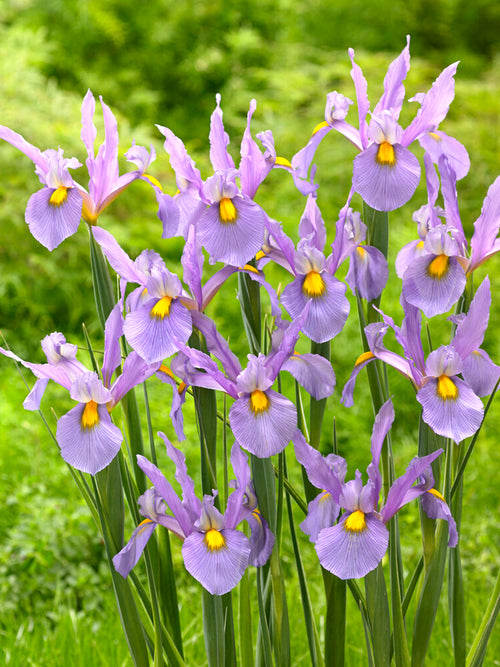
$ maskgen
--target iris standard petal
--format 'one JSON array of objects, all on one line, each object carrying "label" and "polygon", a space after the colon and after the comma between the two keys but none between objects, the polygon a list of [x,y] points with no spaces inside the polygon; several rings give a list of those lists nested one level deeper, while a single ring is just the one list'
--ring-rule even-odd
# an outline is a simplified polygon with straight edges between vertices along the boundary
[{"label": "iris standard petal", "polygon": [[[226,202],[222,201],[211,204],[198,219],[197,228],[202,244],[209,253],[213,261],[220,261],[235,266],[242,266],[252,259],[261,248],[264,240],[265,222],[265,214],[262,208],[247,197],[241,196],[236,196]],[[226,208],[221,211],[221,206]]]},{"label": "iris standard petal", "polygon": [[225,530],[218,531],[213,528],[214,534],[210,530],[205,533],[196,531],[187,537],[182,546],[182,553],[186,570],[207,590],[214,595],[222,595],[233,589],[240,581],[249,562],[250,546],[248,539],[243,533],[237,530]]},{"label": "iris standard petal", "polygon": [[83,202],[80,194],[76,188],[64,188],[64,193],[61,194],[62,200],[58,198],[56,204],[50,202],[55,200],[53,196],[60,188],[56,190],[46,187],[32,194],[28,202],[25,214],[25,218],[32,234],[47,250],[52,250],[64,240],[76,232],[80,223]]},{"label": "iris standard petal", "polygon": [[349,269],[345,279],[347,283],[353,291],[356,289],[361,297],[370,301],[379,297],[383,290],[387,282],[388,276],[388,268],[387,261],[382,252],[377,248],[370,246],[358,245],[351,254],[350,259]]},{"label": "iris standard petal", "polygon": [[[150,299],[144,305],[128,314],[125,319],[123,330],[127,341],[142,358],[149,363],[160,361],[174,354],[190,337],[192,330],[192,322],[190,313],[178,300],[172,299],[167,308],[158,305],[163,299],[156,300]],[[170,297],[162,297],[166,300]]]},{"label": "iris standard petal", "polygon": [[446,387],[440,378],[430,378],[426,384],[418,391],[416,396],[423,408],[423,420],[439,435],[451,438],[458,443],[464,439],[473,435],[478,429],[482,421],[484,410],[481,400],[464,381],[456,377],[446,379],[453,384],[453,388],[445,379]]},{"label": "iris standard petal", "polygon": [[393,157],[389,162],[382,162],[379,157],[379,144],[373,143],[354,159],[353,172],[353,186],[355,190],[371,208],[381,211],[390,211],[400,207],[410,200],[420,180],[420,167],[418,159],[407,149],[400,144],[392,145]]},{"label": "iris standard petal", "polygon": [[56,437],[63,459],[74,468],[94,475],[108,465],[114,459],[120,448],[123,436],[119,428],[113,424],[105,405],[97,405],[91,406],[92,416],[85,418],[84,413],[88,404],[81,403],[58,420],[57,426]]},{"label": "iris standard petal", "polygon": [[383,522],[373,514],[364,514],[364,528],[356,530],[345,528],[352,514],[344,514],[339,524],[321,531],[316,542],[316,549],[320,562],[324,568],[331,572],[341,579],[351,579],[364,577],[369,572],[376,568],[386,552],[389,539],[389,533]]},{"label": "iris standard petal", "polygon": [[229,414],[231,428],[236,439],[241,446],[260,458],[265,458],[280,452],[285,448],[291,439],[297,427],[297,414],[295,406],[291,401],[275,391],[269,389],[264,392],[259,392],[258,402],[254,396],[255,392],[241,396],[232,405]]}]

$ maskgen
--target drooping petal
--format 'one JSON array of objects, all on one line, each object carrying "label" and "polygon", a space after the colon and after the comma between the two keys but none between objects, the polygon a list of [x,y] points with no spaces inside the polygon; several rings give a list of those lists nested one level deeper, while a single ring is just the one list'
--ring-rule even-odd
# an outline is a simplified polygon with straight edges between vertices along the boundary
[{"label": "drooping petal", "polygon": [[315,543],[321,530],[333,526],[337,520],[340,510],[340,506],[335,501],[331,493],[325,490],[316,496],[308,505],[308,513],[305,520],[301,522],[300,527],[303,532],[308,535],[311,542]]},{"label": "drooping petal", "polygon": [[173,299],[170,304],[167,313],[163,307],[157,305],[164,299],[150,299],[144,305],[130,313],[126,316],[123,329],[127,341],[138,354],[149,363],[160,361],[172,355],[189,339],[192,331],[192,322],[190,313],[178,300]]},{"label": "drooping petal", "polygon": [[495,246],[495,241],[498,235],[500,226],[500,175],[490,187],[483,203],[480,216],[474,223],[474,232],[471,241],[471,255],[468,269],[468,273],[473,271],[486,259],[495,252],[498,252],[498,247]]},{"label": "drooping petal", "polygon": [[254,509],[247,517],[251,532],[250,541],[250,548],[249,563],[256,567],[260,567],[266,563],[270,556],[273,548],[275,539],[266,520],[261,514],[258,509]]},{"label": "drooping petal", "polygon": [[422,310],[426,316],[430,318],[448,311],[458,300],[462,294],[466,283],[466,277],[464,269],[456,257],[448,257],[443,254],[439,256],[428,254],[421,257],[417,257],[407,269],[403,277],[403,296],[408,302]]},{"label": "drooping petal", "polygon": [[56,190],[46,187],[31,195],[26,208],[25,218],[32,234],[47,250],[52,250],[64,240],[76,232],[81,219],[83,202],[80,192],[75,188],[69,188],[65,190],[63,201],[52,205],[51,201]]},{"label": "drooping petal", "polygon": [[355,288],[361,297],[370,301],[379,297],[385,287],[389,275],[387,261],[382,252],[378,249],[372,246],[358,245],[350,256],[350,263],[348,272],[345,280],[354,292]]},{"label": "drooping petal", "polygon": [[85,421],[84,414],[87,404],[81,403],[59,419],[57,425],[56,437],[63,459],[74,468],[93,475],[109,465],[120,449],[123,436],[119,428],[113,424],[105,405],[96,405],[94,419]]},{"label": "drooping petal", "polygon": [[464,379],[474,392],[476,394],[482,398],[491,394],[500,376],[500,367],[493,362],[484,350],[479,349],[474,351],[463,361],[462,374]]},{"label": "drooping petal", "polygon": [[252,394],[245,394],[236,400],[231,407],[229,417],[231,428],[236,439],[241,446],[260,458],[265,458],[281,452],[288,445],[297,426],[297,414],[295,406],[291,401],[275,391],[267,389],[261,402],[252,404]]},{"label": "drooping petal", "polygon": [[339,478],[345,476],[345,461],[340,457],[336,457],[335,459],[323,457],[320,452],[309,445],[306,441],[302,433],[297,429],[293,436],[293,443],[297,459],[306,470],[310,482],[319,489],[327,490],[332,496],[335,503],[339,504],[340,497],[342,493],[342,482]]},{"label": "drooping petal", "polygon": [[[310,301],[309,311],[301,330],[310,338],[316,342],[323,342],[334,338],[343,328],[349,313],[349,303],[345,295],[346,286],[325,271],[321,273],[312,272],[306,276],[300,275],[287,285],[283,291],[281,299],[283,305],[292,318],[298,317],[306,305]],[[317,276],[312,276],[313,273],[317,273]]]},{"label": "drooping petal", "polygon": [[381,511],[382,520],[386,523],[405,505],[426,492],[423,485],[412,486],[417,482],[435,459],[443,453],[443,449],[439,449],[434,452],[424,457],[414,457],[408,466],[404,474],[395,480],[388,491],[386,502]]},{"label": "drooping petal", "polygon": [[144,519],[137,527],[134,531],[129,541],[125,547],[113,557],[113,564],[117,572],[118,571],[125,579],[137,563],[145,548],[148,541],[157,525],[158,524],[148,519]]},{"label": "drooping petal", "polygon": [[371,208],[381,211],[391,211],[402,206],[411,199],[420,180],[420,167],[418,159],[407,149],[400,144],[392,145],[393,159],[390,164],[378,162],[379,145],[373,142],[368,148],[355,157],[353,169],[353,186],[355,190]]},{"label": "drooping petal", "polygon": [[220,211],[224,199],[209,206],[200,217],[197,222],[197,230],[203,245],[209,253],[213,261],[220,261],[235,266],[242,266],[252,259],[261,248],[264,240],[265,218],[265,213],[256,203],[244,196],[236,196],[226,204],[229,211]]},{"label": "drooping petal", "polygon": [[333,393],[336,381],[335,375],[331,364],[327,359],[315,354],[306,353],[304,354],[294,354],[282,365],[282,370],[290,372],[300,385],[304,387],[308,393],[317,400],[325,398]]},{"label": "drooping petal", "polygon": [[474,434],[481,424],[484,412],[483,404],[480,399],[464,381],[454,376],[452,381],[455,389],[450,386],[444,388],[440,387],[438,378],[430,378],[426,384],[417,392],[417,399],[423,407],[423,420],[439,435],[450,438],[458,443]]},{"label": "drooping petal", "polygon": [[448,547],[455,547],[458,542],[458,534],[455,519],[451,516],[451,511],[441,494],[433,489],[430,489],[422,494],[421,497],[422,508],[429,518],[434,519],[443,519],[448,522],[448,528],[449,536]]},{"label": "drooping petal", "polygon": [[212,540],[206,536],[210,534],[196,531],[187,537],[182,546],[182,553],[186,569],[204,588],[214,595],[222,595],[230,591],[239,583],[249,563],[250,545],[246,536],[238,530],[223,529],[217,532],[218,536]]},{"label": "drooping petal", "polygon": [[438,164],[440,156],[445,155],[449,161],[452,168],[456,175],[457,180],[464,178],[470,170],[470,161],[468,153],[465,147],[456,139],[438,130],[432,131],[423,133],[417,138],[420,144],[431,158],[434,164]]},{"label": "drooping petal", "polygon": [[355,531],[346,529],[346,522],[352,513],[346,513],[336,525],[321,531],[316,542],[316,549],[320,562],[324,568],[331,572],[341,579],[351,579],[364,577],[369,572],[375,569],[387,551],[389,533],[383,522],[372,513],[365,516],[365,528]]}]

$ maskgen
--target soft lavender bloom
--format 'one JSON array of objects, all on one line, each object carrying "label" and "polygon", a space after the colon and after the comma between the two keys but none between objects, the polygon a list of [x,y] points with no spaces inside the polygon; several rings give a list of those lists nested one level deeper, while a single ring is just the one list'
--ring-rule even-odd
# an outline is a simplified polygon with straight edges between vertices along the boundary
[{"label": "soft lavender bloom", "polygon": [[466,282],[466,274],[461,262],[462,250],[455,237],[454,230],[443,224],[428,231],[423,244],[423,252],[420,257],[415,256],[403,274],[403,295],[408,302],[421,309],[428,318],[447,312],[459,299],[463,292]]},{"label": "soft lavender bloom", "polygon": [[349,313],[349,303],[345,295],[346,286],[327,271],[326,259],[322,252],[310,244],[307,238],[299,242],[294,262],[294,269],[295,279],[284,288],[281,298],[281,302],[292,318],[296,318],[304,309],[305,305],[310,302],[309,312],[303,327],[303,332],[314,341],[320,343],[334,338],[343,328]]},{"label": "soft lavender bloom", "polygon": [[25,218],[32,234],[42,245],[51,250],[77,231],[81,217],[91,224],[95,223],[100,212],[126,187],[134,180],[142,176],[146,168],[154,158],[154,149],[149,155],[143,147],[133,145],[126,155],[127,159],[137,165],[138,170],[118,177],[118,137],[115,118],[107,106],[101,100],[105,126],[105,140],[94,158],[93,146],[96,130],[92,122],[96,102],[88,90],[82,105],[82,130],[81,137],[88,151],[88,158],[86,162],[90,178],[88,192],[70,176],[68,169],[80,168],[81,164],[76,158],[68,159],[63,157],[63,151],[49,149],[43,152],[29,143],[20,134],[0,125],[0,137],[20,150],[34,162],[36,167],[35,171],[44,187],[30,197],[26,210]]},{"label": "soft lavender bloom", "polygon": [[109,413],[131,388],[144,381],[157,370],[158,364],[149,365],[134,352],[126,358],[120,375],[111,383],[113,373],[121,362],[119,350],[119,339],[121,335],[121,304],[117,304],[106,323],[104,356],[100,379],[96,373],[89,371],[76,358],[76,346],[68,344],[61,333],[51,334],[41,342],[49,363],[35,364],[24,361],[12,352],[0,348],[0,353],[12,358],[31,370],[38,379],[24,403],[24,407],[29,410],[38,410],[48,380],[52,380],[69,391],[71,398],[79,404],[57,420],[56,438],[63,460],[77,469],[94,475],[107,466],[119,451],[123,438],[120,429],[113,424]]},{"label": "soft lavender bloom", "polygon": [[[428,317],[448,311],[461,295],[465,286],[466,278],[480,265],[500,250],[498,235],[500,224],[500,178],[496,179],[489,189],[483,204],[481,214],[474,224],[474,231],[470,244],[470,252],[467,252],[467,244],[459,214],[456,187],[456,175],[449,159],[441,155],[439,162],[445,206],[444,212],[435,206],[438,189],[435,172],[429,168],[426,172],[433,177],[427,179],[429,202],[427,209],[426,228],[422,223],[422,218],[418,217],[420,240],[407,245],[399,253],[396,262],[397,271],[403,282],[403,292],[407,301],[422,309]],[[445,216],[446,224],[442,224],[438,217]]]},{"label": "soft lavender bloom", "polygon": [[[259,566],[267,562],[273,546],[274,538],[267,524],[258,511],[247,459],[235,442],[231,454],[231,460],[236,477],[234,490],[228,498],[226,511],[223,515],[214,505],[216,492],[211,496],[205,495],[201,502],[194,493],[194,483],[187,473],[184,455],[171,444],[164,434],[159,433],[165,443],[168,455],[176,466],[175,476],[182,489],[182,501],[159,469],[142,456],[137,456],[138,464],[153,484],[153,488],[149,490],[139,498],[140,510],[145,519],[134,532],[129,542],[113,559],[116,570],[125,578],[138,561],[156,525],[163,525],[183,540],[182,553],[186,569],[213,595],[223,595],[237,585],[249,564]],[[236,527],[244,520],[248,521],[252,531],[250,540]]]},{"label": "soft lavender bloom", "polygon": [[68,170],[80,167],[81,163],[75,158],[68,159],[63,157],[63,151],[49,149],[43,152],[29,143],[20,134],[0,125],[0,137],[28,156],[35,164],[35,172],[41,181],[43,188],[32,195],[29,200],[26,209],[25,218],[32,234],[37,240],[49,250],[53,250],[65,239],[77,231],[82,213],[83,200],[80,193]]},{"label": "soft lavender bloom", "polygon": [[[375,420],[371,441],[371,462],[367,468],[368,482],[363,485],[360,471],[356,471],[354,480],[344,482],[346,464],[339,458],[323,457],[313,448],[308,445],[301,433],[297,430],[293,439],[297,458],[305,468],[311,483],[323,491],[310,503],[308,515],[301,527],[315,544],[320,563],[326,569],[342,579],[361,578],[377,567],[388,549],[389,533],[386,524],[406,503],[429,492],[430,464],[443,452],[442,448],[425,457],[414,457],[404,475],[396,479],[389,490],[385,504],[378,508],[382,481],[379,464],[382,445],[394,419],[393,404],[389,401],[382,406]],[[435,506],[423,505],[433,518],[445,518],[450,524],[449,546],[455,546],[457,541],[455,525],[443,498],[447,511],[436,512]],[[329,503],[328,511],[322,513],[322,503]],[[425,483],[414,485],[423,477],[427,479]],[[337,524],[336,522],[340,509],[344,510]]]},{"label": "soft lavender bloom", "polygon": [[95,108],[95,99],[89,89],[83,101],[81,110],[82,122],[81,138],[87,150],[88,156],[86,162],[89,175],[88,193],[83,187],[78,186],[83,198],[83,217],[89,224],[94,225],[100,214],[122,191],[135,180],[142,177],[150,164],[156,158],[152,145],[150,154],[143,146],[136,146],[135,142],[125,155],[128,161],[136,165],[137,170],[119,176],[118,153],[118,135],[116,119],[107,105],[100,99],[104,120],[105,138],[98,150],[97,155],[94,154],[94,143],[96,136],[96,129],[93,123]]},{"label": "soft lavender bloom", "polygon": [[329,361],[317,355],[294,355],[294,348],[307,313],[307,309],[290,325],[280,322],[280,327],[273,338],[272,350],[269,355],[248,355],[248,366],[243,370],[238,359],[232,352],[227,343],[217,331],[212,321],[200,313],[193,312],[193,321],[204,337],[209,351],[221,362],[225,372],[221,371],[215,361],[205,353],[188,347],[182,349],[172,363],[172,370],[187,384],[221,390],[235,399],[229,413],[230,425],[239,444],[252,453],[262,458],[281,452],[289,442],[296,427],[297,417],[295,405],[287,398],[271,388],[281,370],[286,370],[317,399],[326,397],[332,393],[335,385],[335,377]]},{"label": "soft lavender bloom", "polygon": [[[435,131],[447,112],[454,95],[453,77],[456,71],[457,63],[452,64],[441,73],[428,93],[417,97],[422,105],[417,115],[404,131],[398,122],[404,99],[405,91],[403,83],[410,67],[409,36],[406,46],[401,53],[390,65],[384,81],[384,93],[371,114],[371,120],[367,121],[370,105],[367,94],[367,82],[360,68],[355,62],[353,49],[348,49],[352,65],[351,74],[355,85],[359,123],[359,130],[345,121],[351,100],[335,92],[328,95],[324,122],[317,125],[307,146],[292,159],[292,164],[301,178],[306,179],[316,149],[322,139],[331,129],[335,129],[348,138],[360,151],[353,164],[353,186],[367,204],[377,210],[389,211],[401,206],[411,198],[420,180],[420,168],[418,160],[407,148],[411,143],[422,136]],[[442,141],[439,156],[450,151],[454,161],[466,168],[464,153],[452,142]],[[437,153],[433,149],[432,156],[436,157]]]},{"label": "soft lavender bloom", "polygon": [[251,136],[250,122],[256,107],[255,99],[251,101],[246,127],[241,146],[241,158],[238,170],[228,150],[229,138],[224,129],[220,104],[220,95],[216,95],[216,108],[211,117],[210,136],[210,160],[215,173],[204,182],[181,141],[167,128],[157,126],[165,137],[165,150],[169,153],[176,175],[179,193],[173,197],[156,189],[160,207],[158,214],[164,225],[163,237],[182,235],[187,238],[189,228],[194,225],[203,246],[209,253],[212,262],[220,261],[233,266],[244,265],[257,254],[264,242],[267,216],[261,207],[253,201],[258,188],[277,161],[272,134],[268,131],[257,135],[265,149],[263,154]]},{"label": "soft lavender bloom", "polygon": [[300,239],[296,252],[286,255],[275,249],[266,255],[283,265],[296,278],[283,289],[281,302],[293,319],[302,312],[307,302],[311,302],[303,329],[304,333],[315,342],[322,342],[332,339],[342,330],[349,312],[349,304],[345,295],[345,285],[335,277],[335,273],[342,262],[349,257],[350,267],[346,280],[353,290],[357,289],[362,297],[371,300],[379,296],[385,285],[388,275],[387,261],[378,249],[363,244],[366,237],[366,228],[361,221],[359,214],[352,211],[347,204],[342,210],[336,226],[336,236],[330,256],[325,257],[326,229],[314,194],[309,194],[299,228]]},{"label": "soft lavender bloom", "polygon": [[[453,318],[459,323],[450,345],[442,346],[430,353],[426,361],[420,337],[421,319],[419,309],[402,300],[405,315],[401,329],[390,318],[382,313],[383,322],[370,324],[364,329],[370,351],[361,355],[357,361],[350,378],[343,390],[342,400],[347,406],[352,405],[354,385],[359,371],[376,358],[392,366],[411,380],[417,392],[416,396],[423,409],[423,419],[439,435],[451,438],[457,443],[475,433],[481,424],[484,410],[480,397],[490,393],[500,376],[500,368],[493,363],[481,348],[488,321],[491,298],[488,277],[478,289],[467,314],[459,318]],[[394,331],[396,339],[403,349],[404,356],[388,350],[382,342],[389,327]]]}]

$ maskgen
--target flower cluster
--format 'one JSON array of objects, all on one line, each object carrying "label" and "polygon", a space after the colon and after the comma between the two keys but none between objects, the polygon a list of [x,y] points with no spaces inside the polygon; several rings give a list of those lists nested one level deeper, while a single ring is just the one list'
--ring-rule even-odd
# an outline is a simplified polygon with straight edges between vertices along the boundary
[{"label": "flower cluster", "polygon": [[[451,315],[454,331],[451,342],[425,354],[421,338],[421,312],[429,318],[446,313],[461,299],[469,275],[498,249],[500,178],[490,188],[468,249],[458,210],[456,184],[469,170],[468,154],[460,143],[439,129],[453,100],[456,63],[443,70],[429,91],[413,98],[421,107],[406,129],[399,124],[410,60],[409,42],[388,68],[382,96],[371,112],[364,75],[349,50],[358,112],[358,128],[346,121],[351,100],[335,90],[327,96],[325,119],[315,128],[306,146],[289,162],[277,155],[271,130],[252,136],[251,123],[257,102],[251,100],[236,167],[224,127],[220,94],[210,120],[209,152],[212,171],[204,180],[181,140],[169,128],[159,126],[179,190],[174,194],[165,193],[156,178],[145,173],[156,153],[134,144],[125,155],[138,169],[119,176],[116,118],[101,100],[106,137],[95,155],[94,96],[88,91],[82,105],[82,140],[87,152],[88,190],[69,174],[82,165],[76,158],[64,158],[62,149],[40,151],[15,132],[0,125],[0,136],[32,159],[43,187],[29,198],[25,219],[33,236],[51,251],[76,231],[83,216],[93,238],[120,279],[120,295],[106,322],[103,362],[99,372],[87,369],[76,357],[77,349],[57,332],[41,341],[48,363],[31,363],[0,347],[0,352],[30,369],[37,379],[24,407],[37,410],[49,379],[64,387],[78,404],[58,419],[56,438],[66,463],[92,476],[110,464],[120,449],[124,437],[111,412],[129,390],[153,376],[174,387],[170,415],[178,440],[184,440],[182,406],[195,387],[227,395],[231,403],[223,424],[233,435],[231,460],[236,479],[223,514],[216,489],[199,500],[186,468],[184,454],[160,431],[182,492],[182,500],[158,467],[140,454],[136,462],[153,485],[138,500],[143,520],[126,546],[113,559],[116,570],[126,577],[137,562],[156,526],[163,526],[181,539],[185,568],[213,595],[225,594],[239,582],[247,566],[267,563],[275,539],[259,508],[245,452],[262,460],[283,452],[290,442],[311,483],[322,491],[310,504],[302,528],[314,544],[322,566],[342,579],[362,577],[377,566],[387,550],[389,532],[386,525],[403,506],[418,497],[427,515],[448,521],[450,547],[457,543],[457,531],[447,503],[435,488],[430,466],[443,450],[412,459],[405,473],[394,481],[379,507],[382,479],[379,467],[383,443],[394,419],[392,403],[386,402],[375,419],[367,484],[357,470],[354,480],[346,482],[347,461],[333,454],[323,457],[298,430],[298,408],[281,386],[281,373],[286,370],[316,402],[332,395],[337,380],[329,358],[295,350],[302,334],[318,345],[334,339],[343,329],[350,312],[348,289],[365,302],[378,300],[388,280],[389,268],[382,250],[367,243],[371,237],[352,201],[356,192],[372,210],[390,211],[410,201],[420,180],[420,161],[410,149],[417,142],[423,150],[428,202],[415,213],[419,239],[400,249],[395,268],[402,281],[403,322],[401,328],[384,312],[364,330],[369,350],[359,357],[342,394],[344,406],[352,406],[355,381],[362,367],[377,359],[411,379],[424,420],[435,433],[458,442],[476,433],[485,414],[481,398],[490,394],[500,375],[500,370],[481,348],[487,327],[491,298],[488,278],[483,281],[466,311]],[[177,275],[154,250],[144,250],[134,260],[98,222],[101,212],[132,182],[141,177],[150,184],[156,197],[163,238],[183,237],[182,275]],[[268,344],[240,361],[206,310],[223,286],[236,275],[266,291],[270,305]],[[327,227],[319,209],[314,152],[332,128],[344,135],[360,151],[353,162],[352,187],[334,225],[335,237],[327,248]],[[281,226],[257,201],[258,189],[273,169],[280,169],[306,199],[295,243]],[[280,266],[286,277],[280,291],[270,283],[265,271],[271,262]],[[383,344],[390,328],[404,351],[398,355]],[[207,279],[205,259],[218,266]],[[250,538],[237,527],[245,520],[250,525]],[[436,205],[440,187],[445,208]],[[345,280],[338,270],[348,260]]]}]

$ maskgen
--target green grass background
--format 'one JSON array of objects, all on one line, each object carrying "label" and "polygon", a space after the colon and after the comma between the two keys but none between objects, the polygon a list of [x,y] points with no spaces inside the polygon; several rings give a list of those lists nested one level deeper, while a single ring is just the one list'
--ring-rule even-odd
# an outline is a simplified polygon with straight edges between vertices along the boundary
[{"label": "green grass background", "polygon": [[[303,5],[289,0],[230,3],[199,1],[137,3],[131,0],[67,3],[62,0],[5,0],[0,6],[0,121],[42,149],[60,146],[84,162],[85,154],[80,139],[80,103],[88,87],[105,98],[118,117],[122,156],[132,141],[155,146],[159,157],[150,170],[172,194],[176,184],[154,123],[169,126],[185,143],[205,177],[209,174],[207,133],[216,92],[220,92],[232,152],[236,159],[250,98],[258,101],[252,131],[272,129],[279,154],[289,158],[307,142],[312,128],[323,119],[326,93],[335,89],[354,99],[347,48],[352,45],[367,79],[372,104],[380,97],[386,66],[405,45],[405,34],[411,34],[412,67],[407,82],[407,97],[427,89],[443,67],[460,58],[455,99],[443,129],[467,145],[471,159],[471,172],[458,186],[462,219],[469,239],[486,191],[499,172],[500,138],[500,65],[497,36],[500,32],[500,10],[496,2],[447,0],[406,2],[312,1]],[[0,514],[0,663],[11,665],[68,665],[97,666],[131,664],[116,612],[103,545],[65,465],[38,416],[21,408],[27,390],[12,363],[4,358],[0,362],[0,496],[5,510]],[[0,328],[12,348],[23,358],[42,361],[39,340],[52,331],[63,331],[69,341],[82,342],[81,323],[85,322],[98,350],[100,343],[91,290],[87,233],[84,227],[51,254],[31,237],[23,220],[26,201],[40,185],[29,160],[9,145],[0,144]],[[500,451],[497,444],[500,412],[495,402],[467,472],[461,535],[470,644],[498,569],[500,543],[498,527]],[[322,445],[328,446],[335,416],[340,451],[348,459],[350,475],[368,464],[371,407],[363,377],[357,386],[354,408],[340,406],[339,394],[361,349],[354,309],[344,332],[334,341],[332,359],[339,388],[329,402]],[[172,270],[179,270],[180,243],[162,239],[154,198],[148,185],[138,181],[107,210],[99,222],[112,232],[134,258],[145,247],[158,249]],[[332,240],[335,220],[348,192],[354,149],[340,136],[330,133],[317,152],[320,206]],[[396,412],[394,438],[397,470],[401,473],[416,449],[418,408],[409,384],[389,371]],[[295,240],[304,202],[285,173],[276,169],[260,189],[258,200]],[[175,547],[187,664],[204,664],[199,586],[184,572],[179,549]],[[426,200],[422,185],[409,205],[391,215],[390,281],[381,306],[400,322],[399,289],[393,263],[398,249],[416,235],[411,213]],[[230,282],[209,311],[243,360],[246,354],[234,282]],[[494,360],[500,360],[499,261],[496,257],[479,270],[476,283],[489,273],[494,301],[485,347]],[[416,563],[420,545],[417,513],[413,506],[400,513],[406,573]],[[317,623],[321,633],[324,613],[321,582],[315,551],[301,535],[304,562],[311,587]],[[444,594],[427,664],[452,665]],[[303,625],[288,535],[284,529],[284,564],[292,629]],[[149,385],[155,429],[174,435],[168,423],[169,390],[152,380]],[[347,665],[364,665],[359,614],[349,600]],[[63,391],[51,386],[43,403],[50,426],[56,425],[49,408],[60,414],[71,407]],[[188,406],[186,451],[191,472],[196,480],[197,436]],[[308,665],[305,633],[293,632],[292,663]],[[499,664],[500,642],[497,632],[488,653],[487,664]],[[447,342],[448,326],[432,324],[434,345]],[[273,285],[288,278],[276,268],[271,274]],[[403,125],[415,112],[415,105],[405,106]]]}]

